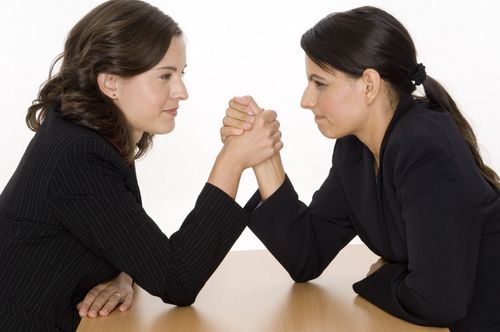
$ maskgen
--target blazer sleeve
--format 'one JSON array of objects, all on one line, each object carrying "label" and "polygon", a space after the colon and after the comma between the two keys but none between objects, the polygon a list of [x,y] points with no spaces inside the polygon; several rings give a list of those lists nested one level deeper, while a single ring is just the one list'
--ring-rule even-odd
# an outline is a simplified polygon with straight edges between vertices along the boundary
[{"label": "blazer sleeve", "polygon": [[[119,171],[113,158],[117,158],[117,152],[98,139],[77,140],[61,156],[56,168],[53,170],[49,186],[49,197],[51,212],[75,237],[98,256],[106,260],[118,270],[126,272],[142,287],[151,294],[161,297],[163,301],[182,306],[192,304],[202,287],[215,270],[245,227],[246,223],[244,210],[231,198],[221,190],[207,183],[200,194],[193,209],[186,218],[179,230],[168,238],[146,213],[131,191],[127,188],[123,173]],[[170,207],[175,207],[175,202],[170,202]]]},{"label": "blazer sleeve", "polygon": [[449,155],[448,150],[431,139],[406,142],[396,158],[394,181],[406,229],[408,256],[408,264],[387,263],[370,276],[354,285],[354,290],[362,296],[392,314],[411,322],[423,325],[448,326],[466,316],[468,306],[473,296],[478,259],[482,224],[479,211],[467,188],[467,180],[460,171],[456,159]]},{"label": "blazer sleeve", "polygon": [[328,176],[318,191],[316,191],[309,206],[300,201],[287,175],[284,182],[266,201],[259,205],[261,198],[258,190],[244,208],[248,211],[252,211],[249,227],[264,244],[288,272],[294,281],[299,282],[308,281],[319,276],[341,249],[355,236],[355,232],[336,194],[336,182],[334,174],[334,168],[332,167]]}]

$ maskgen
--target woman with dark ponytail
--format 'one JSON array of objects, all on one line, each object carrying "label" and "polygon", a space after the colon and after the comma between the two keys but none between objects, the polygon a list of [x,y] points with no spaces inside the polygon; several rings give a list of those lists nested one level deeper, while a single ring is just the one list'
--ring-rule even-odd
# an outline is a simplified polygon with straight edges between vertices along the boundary
[{"label": "woman with dark ponytail", "polygon": [[[336,140],[330,173],[308,206],[300,201],[283,169],[279,154],[254,167],[260,189],[245,207],[253,215],[249,226],[298,283],[317,278],[342,248],[356,235],[382,260],[373,265],[366,278],[354,284],[354,290],[366,299],[395,316],[417,324],[448,327],[454,332],[500,331],[500,184],[498,175],[483,163],[473,131],[446,90],[426,72],[425,66],[417,61],[415,47],[409,34],[402,24],[385,11],[370,6],[328,15],[302,36],[301,45],[306,54],[306,69],[308,84],[302,97],[301,106],[312,111],[320,131],[325,136]],[[240,111],[249,108],[260,110],[251,97],[232,98],[221,134],[223,141],[234,139],[246,118]],[[420,83],[426,92],[424,97],[413,96]]]},{"label": "woman with dark ponytail", "polygon": [[[204,185],[193,208],[178,231],[168,238],[143,209],[134,164],[135,159],[142,157],[151,145],[153,135],[170,133],[174,128],[179,104],[189,97],[182,78],[186,65],[186,49],[183,34],[176,22],[157,8],[139,0],[112,0],[103,3],[92,10],[73,27],[66,41],[60,70],[44,84],[26,118],[29,127],[36,132],[15,172],[0,196],[0,331],[75,331],[82,316],[106,315],[123,301],[120,310],[127,310],[132,300],[132,280],[150,293],[169,303],[181,306],[190,305],[246,226],[246,213],[234,200],[242,171],[270,157],[282,147],[275,112],[256,115],[256,131],[225,144],[215,161],[211,174]],[[175,202],[166,202],[166,208],[175,206]]]}]

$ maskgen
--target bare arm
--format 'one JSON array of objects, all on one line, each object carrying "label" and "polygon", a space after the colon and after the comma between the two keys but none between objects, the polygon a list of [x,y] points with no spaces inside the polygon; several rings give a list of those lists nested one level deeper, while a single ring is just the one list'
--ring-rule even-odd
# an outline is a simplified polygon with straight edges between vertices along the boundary
[{"label": "bare arm", "polygon": [[[255,102],[252,97],[247,96],[243,97],[236,97],[231,100],[227,111],[227,115],[224,121],[225,127],[220,131],[224,142],[229,136],[236,135],[240,135],[243,131],[252,129],[254,120],[252,114],[258,115],[264,111]],[[263,201],[269,197],[282,185],[285,178],[285,173],[279,151],[271,157],[253,167],[254,172],[257,180],[261,197]],[[279,139],[282,137],[279,131],[275,134],[280,135]],[[281,145],[280,150],[283,145],[280,140]]]}]

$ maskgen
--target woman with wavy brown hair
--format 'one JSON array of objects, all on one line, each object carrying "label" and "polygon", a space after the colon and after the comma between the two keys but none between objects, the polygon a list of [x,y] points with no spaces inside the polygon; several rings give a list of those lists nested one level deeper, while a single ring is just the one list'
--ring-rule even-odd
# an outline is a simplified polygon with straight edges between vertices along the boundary
[{"label": "woman with wavy brown hair", "polygon": [[[356,235],[382,260],[372,266],[367,277],[352,286],[357,293],[391,314],[417,324],[450,327],[452,332],[500,332],[500,181],[496,173],[482,162],[473,131],[446,90],[427,73],[424,65],[417,62],[415,46],[408,32],[401,23],[385,11],[372,7],[363,7],[329,15],[302,35],[301,45],[305,52],[307,84],[301,102],[303,108],[311,110],[320,132],[328,138],[336,139],[330,172],[308,206],[301,202],[282,166],[279,154],[254,168],[260,189],[245,207],[253,213],[249,226],[298,283],[317,278],[346,244]],[[257,104],[250,98],[232,99],[222,131],[224,142],[235,138],[247,117],[247,108],[259,111]],[[417,98],[414,93],[418,85],[423,85],[425,96]]]},{"label": "woman with wavy brown hair", "polygon": [[75,331],[80,319],[77,307],[89,290],[93,289],[79,308],[81,316],[107,313],[123,301],[122,310],[130,305],[132,293],[132,280],[152,294],[161,297],[163,301],[183,306],[192,304],[199,291],[217,267],[247,224],[245,212],[234,200],[242,171],[270,157],[282,147],[275,113],[269,112],[255,116],[254,131],[225,144],[217,158],[211,173],[192,210],[178,231],[168,238],[148,216],[142,207],[133,161],[144,154],[151,145],[153,134],[165,134],[173,130],[179,103],[189,97],[183,82],[183,71],[186,66],[186,53],[183,35],[176,22],[155,7],[137,0],[111,0],[96,7],[75,25],[66,40],[60,70],[44,84],[26,118],[28,126],[36,132],[15,172],[0,196],[0,331]]}]

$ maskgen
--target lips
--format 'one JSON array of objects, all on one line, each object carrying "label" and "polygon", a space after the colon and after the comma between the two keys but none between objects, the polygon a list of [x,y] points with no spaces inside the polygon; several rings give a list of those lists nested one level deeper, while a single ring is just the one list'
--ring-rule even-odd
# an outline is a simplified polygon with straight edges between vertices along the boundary
[{"label": "lips", "polygon": [[162,111],[165,112],[174,117],[177,115],[177,109],[179,108],[174,108],[166,110]]}]

